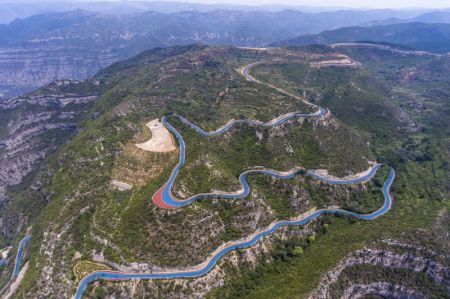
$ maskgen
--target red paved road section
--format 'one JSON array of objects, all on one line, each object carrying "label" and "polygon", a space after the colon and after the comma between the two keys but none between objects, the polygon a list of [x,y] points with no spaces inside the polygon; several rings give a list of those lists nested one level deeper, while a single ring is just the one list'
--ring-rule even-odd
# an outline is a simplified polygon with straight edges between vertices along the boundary
[{"label": "red paved road section", "polygon": [[153,203],[160,208],[168,209],[172,209],[176,207],[173,206],[170,206],[165,203],[162,199],[162,193],[164,189],[166,186],[166,184],[165,184],[153,195],[152,199]]}]

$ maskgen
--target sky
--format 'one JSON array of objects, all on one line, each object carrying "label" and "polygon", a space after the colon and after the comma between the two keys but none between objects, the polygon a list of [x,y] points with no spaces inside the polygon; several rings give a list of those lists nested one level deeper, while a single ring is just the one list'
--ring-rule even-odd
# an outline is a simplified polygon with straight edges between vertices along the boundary
[{"label": "sky", "polygon": [[297,6],[320,6],[343,7],[349,7],[360,8],[364,7],[371,8],[402,8],[409,7],[444,8],[450,8],[450,0],[426,0],[428,1],[420,0],[275,0],[221,0],[190,0],[185,2],[212,3],[227,3],[256,5],[267,4],[283,4]]},{"label": "sky", "polygon": [[[321,6],[342,7],[365,8],[410,8],[414,7],[439,8],[450,8],[450,0],[372,0],[183,0],[178,1],[181,2],[186,2],[205,3],[209,4],[214,3],[227,3],[249,5],[279,4],[281,4],[296,6]],[[171,0],[161,0],[164,1],[173,1]]]},{"label": "sky", "polygon": [[[367,8],[450,8],[450,0],[155,0],[158,1],[185,2],[202,3],[208,4],[217,3],[225,3],[245,5],[257,5],[280,4],[295,6],[331,7]],[[98,1],[153,1],[151,0],[0,0],[0,4],[6,2],[13,3],[22,3],[26,2],[30,3],[49,2],[75,2]]]}]

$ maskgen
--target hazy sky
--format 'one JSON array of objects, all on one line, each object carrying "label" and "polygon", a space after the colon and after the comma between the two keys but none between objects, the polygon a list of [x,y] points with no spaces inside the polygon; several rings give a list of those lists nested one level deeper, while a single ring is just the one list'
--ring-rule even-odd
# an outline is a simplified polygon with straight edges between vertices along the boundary
[{"label": "hazy sky", "polygon": [[246,4],[254,5],[261,4],[280,4],[293,5],[322,6],[345,7],[360,7],[383,8],[421,7],[438,8],[450,8],[450,0],[377,0],[188,0],[185,2],[214,3],[223,3]]},{"label": "hazy sky", "polygon": [[377,0],[188,0],[185,2],[212,3],[223,3],[246,4],[254,5],[263,4],[279,4],[294,5],[321,6],[344,7],[356,7],[385,8],[423,7],[434,8],[450,8],[450,0]]},{"label": "hazy sky", "polygon": [[[297,6],[305,5],[308,6],[330,6],[334,7],[377,8],[408,8],[415,7],[438,8],[450,8],[450,0],[375,0],[178,0],[180,2],[186,2],[205,3],[209,4],[214,3],[226,3],[255,5],[274,4],[281,4]],[[158,0],[161,1],[177,1],[177,0]],[[109,0],[112,1],[125,1],[123,0]],[[139,1],[152,1],[150,0],[136,0]],[[36,0],[36,2],[41,2],[44,0]],[[92,1],[99,1],[97,0],[89,0]],[[84,0],[77,0],[80,1]]]},{"label": "hazy sky", "polygon": [[[213,3],[226,3],[247,5],[283,4],[288,5],[297,6],[334,7],[374,8],[415,8],[413,7],[422,8],[450,8],[450,0],[155,0],[158,1],[188,2],[212,4]],[[56,2],[75,2],[98,1],[153,1],[151,0],[0,0],[0,4],[6,2],[13,3],[22,3],[26,2],[30,3],[49,2],[47,3]]]}]

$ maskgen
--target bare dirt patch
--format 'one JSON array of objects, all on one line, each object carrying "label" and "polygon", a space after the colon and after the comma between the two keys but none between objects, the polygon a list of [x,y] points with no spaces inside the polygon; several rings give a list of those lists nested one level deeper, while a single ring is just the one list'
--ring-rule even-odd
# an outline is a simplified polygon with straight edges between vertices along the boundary
[{"label": "bare dirt patch", "polygon": [[313,170],[313,173],[320,176],[330,180],[346,180],[357,179],[362,177],[365,176],[371,172],[373,168],[377,165],[377,162],[369,161],[368,162],[370,166],[369,168],[361,172],[343,177],[341,178],[329,174],[328,170],[324,169],[319,169]]},{"label": "bare dirt patch", "polygon": [[[139,144],[143,144],[152,139],[156,134],[152,131],[148,129],[148,124],[142,124],[142,129],[138,132],[136,134],[133,139],[126,143],[117,158],[111,176],[111,186],[120,190],[129,190],[129,187],[134,188],[138,188],[144,185],[150,180],[160,175],[163,170],[177,161],[177,150],[164,152],[162,151],[152,151],[144,150],[136,145]],[[170,141],[172,139],[171,135],[167,132]],[[163,126],[157,119],[156,121]]]},{"label": "bare dirt patch", "polygon": [[111,183],[112,186],[120,191],[131,190],[133,186],[124,182],[119,181],[115,180],[112,180]]},{"label": "bare dirt patch", "polygon": [[154,152],[167,152],[174,151],[176,148],[174,141],[170,133],[158,119],[154,119],[145,125],[151,130],[152,136],[149,140],[143,143],[136,144],[137,147],[144,150]]},{"label": "bare dirt patch", "polygon": [[334,54],[329,57],[333,59],[319,61],[308,64],[312,67],[316,67],[321,68],[319,67],[336,66],[357,67],[359,67],[360,63],[353,60],[348,56],[347,55],[339,54]]}]

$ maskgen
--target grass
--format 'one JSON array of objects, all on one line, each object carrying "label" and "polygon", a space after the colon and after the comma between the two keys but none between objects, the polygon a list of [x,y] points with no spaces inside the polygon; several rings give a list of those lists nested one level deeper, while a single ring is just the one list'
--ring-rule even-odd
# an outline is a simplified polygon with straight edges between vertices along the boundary
[{"label": "grass", "polygon": [[[151,196],[166,180],[176,162],[163,155],[155,155],[149,158],[137,156],[128,151],[146,121],[176,112],[207,129],[214,129],[232,118],[246,117],[267,120],[276,115],[303,108],[299,103],[268,88],[244,81],[234,70],[250,59],[267,58],[267,54],[257,56],[220,48],[178,47],[151,51],[129,61],[117,64],[101,72],[98,77],[108,85],[92,110],[98,117],[86,119],[78,134],[63,146],[40,173],[52,173],[43,189],[51,198],[33,225],[33,236],[30,245],[30,268],[16,297],[26,297],[38,290],[44,265],[57,265],[58,272],[75,286],[75,280],[70,275],[74,266],[69,252],[79,251],[86,259],[94,252],[102,252],[108,260],[120,263],[143,261],[162,266],[183,266],[199,263],[222,242],[248,234],[278,218],[284,218],[311,206],[324,206],[335,203],[357,211],[368,211],[380,206],[379,184],[386,172],[382,171],[375,181],[365,186],[333,187],[300,177],[287,181],[273,180],[263,176],[251,176],[252,194],[248,198],[234,201],[204,200],[176,211],[155,209],[150,200]],[[239,173],[249,167],[259,165],[285,170],[297,165],[309,168],[326,168],[339,175],[347,175],[346,170],[359,171],[367,169],[367,159],[378,159],[396,167],[397,175],[393,191],[395,198],[393,210],[379,219],[368,222],[328,217],[321,218],[313,239],[295,239],[276,245],[271,255],[276,262],[259,266],[257,270],[231,275],[223,289],[214,290],[211,296],[247,297],[294,297],[305,294],[315,286],[321,275],[349,252],[378,238],[393,236],[429,225],[438,209],[449,208],[444,199],[448,167],[446,155],[439,147],[440,141],[426,131],[408,135],[397,127],[396,103],[390,101],[385,87],[364,70],[355,73],[334,69],[314,70],[309,81],[297,76],[294,69],[284,70],[282,66],[270,66],[278,70],[273,77],[276,83],[307,82],[305,86],[296,86],[297,91],[305,90],[310,97],[316,88],[322,96],[317,101],[329,107],[337,118],[322,123],[297,121],[270,130],[241,126],[218,138],[203,138],[173,121],[184,137],[187,145],[187,161],[177,180],[176,190],[189,194],[207,191],[213,188],[224,190],[235,187]],[[142,163],[158,164],[162,171],[139,182],[140,186],[126,193],[111,192],[109,184],[112,177],[127,174],[118,167],[128,167],[132,173],[148,169]],[[42,254],[41,244],[50,237],[48,232],[61,233],[61,240],[54,240],[54,254],[51,259]],[[101,297],[115,291],[96,288],[94,293]],[[108,239],[108,245],[96,241],[96,237]]]},{"label": "grass", "polygon": [[184,194],[189,195],[216,190],[230,191],[239,189],[238,177],[240,173],[254,166],[262,166],[283,171],[299,166],[309,169],[315,169],[324,168],[339,176],[345,176],[350,170],[354,173],[367,169],[368,165],[367,158],[372,158],[372,154],[368,148],[362,136],[342,125],[334,129],[332,133],[334,137],[353,141],[345,147],[337,144],[330,134],[329,128],[314,120],[298,120],[270,129],[261,129],[244,125],[231,129],[229,133],[219,136],[206,138],[197,134],[190,129],[171,119],[172,123],[178,128],[186,143],[186,162],[180,171],[175,184],[175,190],[180,191]]},{"label": "grass", "polygon": [[[400,124],[396,102],[387,103],[386,98],[388,93],[381,80],[369,80],[372,70],[350,73],[344,69],[331,69],[309,70],[305,68],[286,65],[281,65],[272,69],[255,70],[262,77],[269,75],[281,85],[293,87],[293,91],[309,93],[312,98],[316,89],[323,95],[317,100],[330,108],[334,115],[343,122],[366,132],[371,136],[371,142],[378,159],[395,167],[398,173],[393,187],[394,203],[391,211],[378,219],[369,222],[340,218],[331,219],[326,233],[317,233],[315,241],[308,246],[293,244],[303,248],[303,253],[290,256],[287,260],[276,259],[271,263],[262,263],[253,271],[244,270],[229,280],[224,287],[211,292],[208,297],[247,298],[302,298],[315,288],[323,275],[349,253],[382,238],[398,238],[430,227],[439,212],[449,210],[449,203],[446,199],[448,191],[448,139],[444,132],[448,131],[445,121],[433,129],[436,124],[432,119],[449,119],[445,114],[446,109],[432,109],[431,113],[417,117],[420,112],[409,110],[410,117],[429,127],[425,132],[406,133],[404,125]],[[374,63],[373,52],[369,52],[367,56],[360,55],[356,58],[371,67],[379,74],[393,65],[397,68],[417,62],[395,57],[386,64]],[[439,103],[439,93],[427,94],[430,102]],[[398,85],[397,77],[392,77],[388,85]],[[373,203],[368,206],[359,206],[360,211],[369,208]],[[418,241],[427,241],[422,235]],[[421,283],[426,286],[426,282],[420,277]],[[420,92],[431,90],[419,88]],[[379,111],[383,111],[386,115],[379,115]],[[277,255],[276,249],[270,254]]]},{"label": "grass", "polygon": [[[404,199],[396,202],[393,210],[379,219],[372,221],[353,221],[349,219],[341,218],[332,219],[326,234],[318,234],[313,245],[306,247],[302,255],[295,255],[285,261],[279,261],[257,267],[254,271],[247,271],[226,283],[225,288],[214,290],[209,294],[210,299],[221,295],[230,298],[260,298],[264,296],[271,298],[302,298],[316,287],[323,274],[338,263],[347,253],[360,249],[376,239],[396,237],[404,233],[412,232],[423,227],[429,226],[435,218],[437,210],[443,207],[442,203],[430,203],[425,200],[420,200],[413,203],[407,203]],[[404,213],[411,208],[417,209],[418,213]]]},{"label": "grass", "polygon": [[112,270],[112,268],[104,264],[99,263],[85,260],[86,261],[80,261],[76,263],[73,267],[73,271],[76,277],[76,280],[79,281],[84,277],[90,273],[95,271],[104,270]]}]

